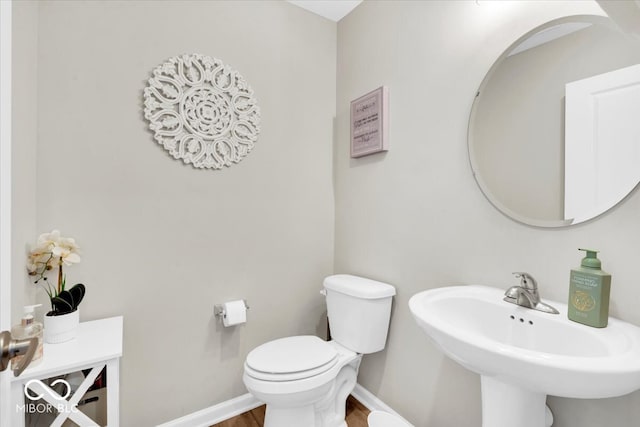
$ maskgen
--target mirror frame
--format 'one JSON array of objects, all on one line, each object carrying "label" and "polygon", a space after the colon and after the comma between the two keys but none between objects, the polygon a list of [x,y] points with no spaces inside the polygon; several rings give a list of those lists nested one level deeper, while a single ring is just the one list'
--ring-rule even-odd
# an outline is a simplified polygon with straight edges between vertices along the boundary
[{"label": "mirror frame", "polygon": [[472,128],[476,117],[478,98],[499,67],[512,50],[534,34],[551,27],[570,22],[589,22],[609,26],[617,31],[620,31],[609,17],[602,15],[571,15],[551,20],[532,29],[510,44],[496,60],[487,72],[474,96],[467,128],[467,141],[468,157],[473,177],[485,197],[500,213],[517,222],[522,224],[540,228],[559,228],[588,223],[613,210],[634,194],[640,187],[639,181],[628,194],[609,208],[586,220],[574,224],[572,219],[544,220],[527,217],[509,208],[497,199],[479,173],[473,142]]}]

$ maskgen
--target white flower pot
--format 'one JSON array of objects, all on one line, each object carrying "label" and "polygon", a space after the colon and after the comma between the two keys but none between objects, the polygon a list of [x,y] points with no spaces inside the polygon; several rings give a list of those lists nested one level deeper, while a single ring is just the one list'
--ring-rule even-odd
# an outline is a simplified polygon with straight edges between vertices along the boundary
[{"label": "white flower pot", "polygon": [[45,342],[52,344],[61,343],[74,339],[76,336],[79,323],[79,311],[77,308],[75,311],[64,315],[54,316],[44,316],[44,334]]}]

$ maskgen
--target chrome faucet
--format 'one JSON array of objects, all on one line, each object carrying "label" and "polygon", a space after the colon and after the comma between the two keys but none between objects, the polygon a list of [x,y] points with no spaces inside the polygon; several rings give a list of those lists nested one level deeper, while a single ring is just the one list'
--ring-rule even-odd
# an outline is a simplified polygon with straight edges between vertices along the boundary
[{"label": "chrome faucet", "polygon": [[552,314],[559,314],[558,310],[551,306],[541,302],[536,281],[531,275],[525,272],[514,272],[515,277],[521,280],[520,285],[510,287],[505,293],[504,301],[528,308]]}]

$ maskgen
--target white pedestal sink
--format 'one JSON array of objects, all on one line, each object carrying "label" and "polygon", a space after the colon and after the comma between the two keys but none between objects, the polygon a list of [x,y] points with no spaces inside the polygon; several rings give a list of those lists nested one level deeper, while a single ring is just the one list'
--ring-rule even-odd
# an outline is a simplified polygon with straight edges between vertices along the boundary
[{"label": "white pedestal sink", "polygon": [[484,286],[470,285],[439,288],[418,293],[410,299],[409,306],[416,321],[426,333],[448,356],[468,369],[481,375],[483,427],[544,427],[546,395],[574,398],[604,398],[624,395],[640,389],[640,328],[610,317],[608,327],[600,329],[585,326],[567,319],[567,305],[551,301],[544,301],[560,311],[559,315],[544,313],[502,301],[504,290]]}]

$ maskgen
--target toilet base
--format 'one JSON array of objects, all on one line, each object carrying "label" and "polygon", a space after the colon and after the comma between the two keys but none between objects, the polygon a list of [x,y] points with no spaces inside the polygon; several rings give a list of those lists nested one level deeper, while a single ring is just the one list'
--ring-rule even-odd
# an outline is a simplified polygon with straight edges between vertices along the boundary
[{"label": "toilet base", "polygon": [[356,359],[342,368],[333,383],[331,392],[324,399],[317,403],[315,407],[316,413],[316,427],[347,427],[346,420],[346,402],[348,397],[354,389],[361,360],[361,354]]},{"label": "toilet base", "polygon": [[289,427],[293,426],[316,427],[348,427],[345,420],[346,414],[346,400],[355,387],[358,371],[362,355],[353,354],[345,360],[346,364],[341,368],[334,379],[320,387],[304,392],[281,395],[272,395],[249,389],[256,397],[266,403],[264,427]]},{"label": "toilet base", "polygon": [[265,417],[264,427],[304,426],[315,426],[315,413],[313,405],[309,405],[295,408],[281,408],[273,407],[273,405],[267,405]]}]

